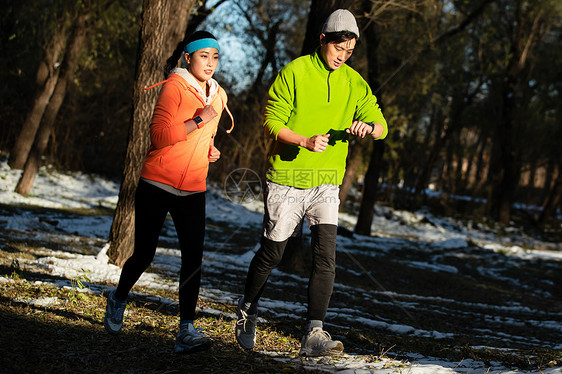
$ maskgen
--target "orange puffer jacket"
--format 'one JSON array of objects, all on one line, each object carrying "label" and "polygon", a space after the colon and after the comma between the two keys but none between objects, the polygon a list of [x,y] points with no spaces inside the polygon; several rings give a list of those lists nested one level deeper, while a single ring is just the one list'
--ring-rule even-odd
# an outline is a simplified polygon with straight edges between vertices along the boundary
[{"label": "orange puffer jacket", "polygon": [[150,180],[166,184],[185,191],[205,191],[209,164],[208,156],[212,140],[216,133],[221,114],[226,105],[227,99],[225,91],[219,86],[218,92],[212,99],[211,104],[219,115],[199,129],[187,134],[184,122],[198,115],[205,105],[203,100],[196,91],[180,76],[176,74],[170,74],[161,91],[155,108],[150,126],[150,134],[151,144],[141,172],[141,177]]}]

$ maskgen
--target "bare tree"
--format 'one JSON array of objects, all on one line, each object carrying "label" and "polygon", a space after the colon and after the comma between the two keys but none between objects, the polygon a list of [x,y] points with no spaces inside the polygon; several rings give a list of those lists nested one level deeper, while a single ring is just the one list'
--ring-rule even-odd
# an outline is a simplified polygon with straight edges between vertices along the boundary
[{"label": "bare tree", "polygon": [[[374,206],[376,199],[378,181],[383,160],[384,146],[384,142],[375,142],[365,177],[365,182],[359,214],[355,230],[359,234],[370,235],[372,222],[374,214]],[[434,48],[465,29],[471,22],[483,12],[486,6],[494,0],[483,0],[480,4],[457,25],[449,29],[432,40],[424,49],[408,58],[403,64],[410,63],[428,53]],[[381,3],[380,9],[375,9],[375,3],[367,14],[376,15],[383,11],[385,7],[397,7],[409,9],[410,5],[406,2],[390,0],[376,3]],[[366,30],[367,36],[376,39],[376,33],[370,34],[369,32],[371,25]],[[376,56],[369,57],[369,64],[372,63]],[[369,83],[377,82],[369,78]],[[379,87],[373,91],[379,92]],[[370,66],[369,76],[372,70]],[[379,79],[375,76],[374,79]]]},{"label": "bare tree", "polygon": [[544,224],[550,219],[556,216],[556,210],[562,206],[562,168],[558,167],[558,175],[556,179],[549,189],[549,192],[542,207],[542,210],[537,220],[539,224]]},{"label": "bare tree", "polygon": [[12,169],[23,169],[33,144],[34,140],[47,106],[52,95],[58,80],[60,71],[58,64],[65,52],[68,38],[68,25],[71,21],[73,11],[70,6],[71,2],[68,2],[62,13],[61,18],[56,21],[55,29],[48,43],[46,43],[43,53],[45,53],[39,65],[36,75],[36,88],[31,107],[22,126],[21,130],[10,152],[8,163]]},{"label": "bare tree", "polygon": [[57,115],[66,95],[67,87],[73,76],[76,68],[79,64],[80,54],[84,49],[87,42],[87,21],[92,15],[85,7],[84,10],[76,19],[72,35],[60,70],[61,72],[47,106],[34,142],[24,167],[24,171],[14,191],[26,197],[29,194],[40,165],[41,158],[47,146],[51,134],[54,128]]},{"label": "bare tree", "polygon": [[[166,56],[172,53],[173,47],[183,36],[187,27],[188,18],[192,11],[195,0],[173,0],[163,2],[158,0],[144,0],[135,81],[133,89],[133,112],[129,132],[129,136],[123,173],[118,202],[109,236],[110,247],[108,253],[111,262],[121,267],[132,252],[134,243],[134,197],[145,155],[149,145],[149,125],[158,93],[157,89],[141,92],[141,89],[163,79],[164,67]],[[176,13],[183,13],[172,15],[172,11]]]},{"label": "bare tree", "polygon": [[313,52],[319,43],[319,36],[324,22],[329,15],[334,11],[341,8],[345,9],[349,9],[358,1],[350,0],[312,0],[307,25],[305,36],[301,52],[301,55],[305,55]]},{"label": "bare tree", "polygon": [[[501,224],[509,225],[511,216],[511,206],[514,201],[515,191],[519,182],[521,167],[521,155],[514,152],[515,130],[520,120],[515,114],[519,104],[516,93],[523,79],[523,75],[530,52],[535,44],[540,20],[542,16],[540,11],[534,15],[534,19],[528,19],[532,15],[522,1],[515,1],[513,18],[507,21],[512,23],[507,28],[509,35],[509,43],[510,53],[504,77],[496,83],[501,96],[501,113],[495,136],[497,140],[494,144],[492,159],[489,176],[492,187],[488,202],[488,207],[490,215],[498,220]],[[525,31],[529,34],[525,41]]]},{"label": "bare tree", "polygon": [[470,105],[480,90],[483,83],[481,79],[475,88],[471,92],[469,87],[465,87],[467,92],[462,92],[454,96],[452,102],[452,108],[447,120],[448,126],[444,125],[445,119],[443,119],[436,138],[431,149],[427,162],[422,166],[422,170],[417,177],[415,185],[415,194],[420,195],[427,185],[428,185],[431,173],[440,154],[447,141],[454,133],[458,133],[462,128],[463,122],[461,119],[463,111],[468,105]]},{"label": "bare tree", "polygon": [[185,34],[186,37],[192,34],[216,9],[229,0],[220,0],[212,5],[214,6],[208,6],[207,0],[199,0],[196,6],[191,15]]}]

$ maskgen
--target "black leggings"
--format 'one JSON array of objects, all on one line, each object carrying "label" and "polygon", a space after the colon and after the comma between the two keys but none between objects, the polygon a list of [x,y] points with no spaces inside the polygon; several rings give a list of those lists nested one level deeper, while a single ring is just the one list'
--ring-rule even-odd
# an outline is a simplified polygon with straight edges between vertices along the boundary
[{"label": "black leggings", "polygon": [[[337,229],[337,225],[319,224],[311,227],[313,263],[308,286],[308,320],[324,320],[332,293],[335,275],[335,256]],[[263,237],[260,249],[256,253],[250,265],[245,285],[244,298],[245,302],[257,303],[262,294],[271,271],[278,265],[283,256],[287,241],[276,242]]]},{"label": "black leggings", "polygon": [[163,224],[168,212],[172,217],[178,238],[181,255],[180,285],[179,290],[180,320],[193,320],[200,287],[202,258],[204,245],[205,225],[205,192],[184,196],[176,196],[144,181],[140,180],[135,197],[135,245],[133,254],[126,262],[121,273],[120,280],[116,292],[117,298],[124,300],[131,289],[151,263],[154,257],[159,237]]}]

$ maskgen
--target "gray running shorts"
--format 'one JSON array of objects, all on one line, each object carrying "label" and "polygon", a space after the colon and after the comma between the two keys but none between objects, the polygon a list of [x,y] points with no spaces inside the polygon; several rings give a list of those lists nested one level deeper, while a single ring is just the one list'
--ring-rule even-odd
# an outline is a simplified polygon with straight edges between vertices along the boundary
[{"label": "gray running shorts", "polygon": [[295,231],[300,228],[303,218],[306,218],[309,226],[321,224],[338,225],[339,193],[339,186],[326,184],[307,189],[300,189],[293,187],[282,185],[266,180],[266,186],[264,194],[265,205],[264,226],[264,236],[270,240],[280,242],[285,240],[292,236]]}]

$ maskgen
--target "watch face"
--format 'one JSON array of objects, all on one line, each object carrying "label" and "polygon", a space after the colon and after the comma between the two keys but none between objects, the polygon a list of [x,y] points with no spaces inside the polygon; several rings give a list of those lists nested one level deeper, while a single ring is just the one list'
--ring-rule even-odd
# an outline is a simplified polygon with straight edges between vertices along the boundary
[{"label": "watch face", "polygon": [[201,117],[199,116],[194,117],[193,119],[195,122],[198,128],[200,128],[203,123],[203,121]]}]

